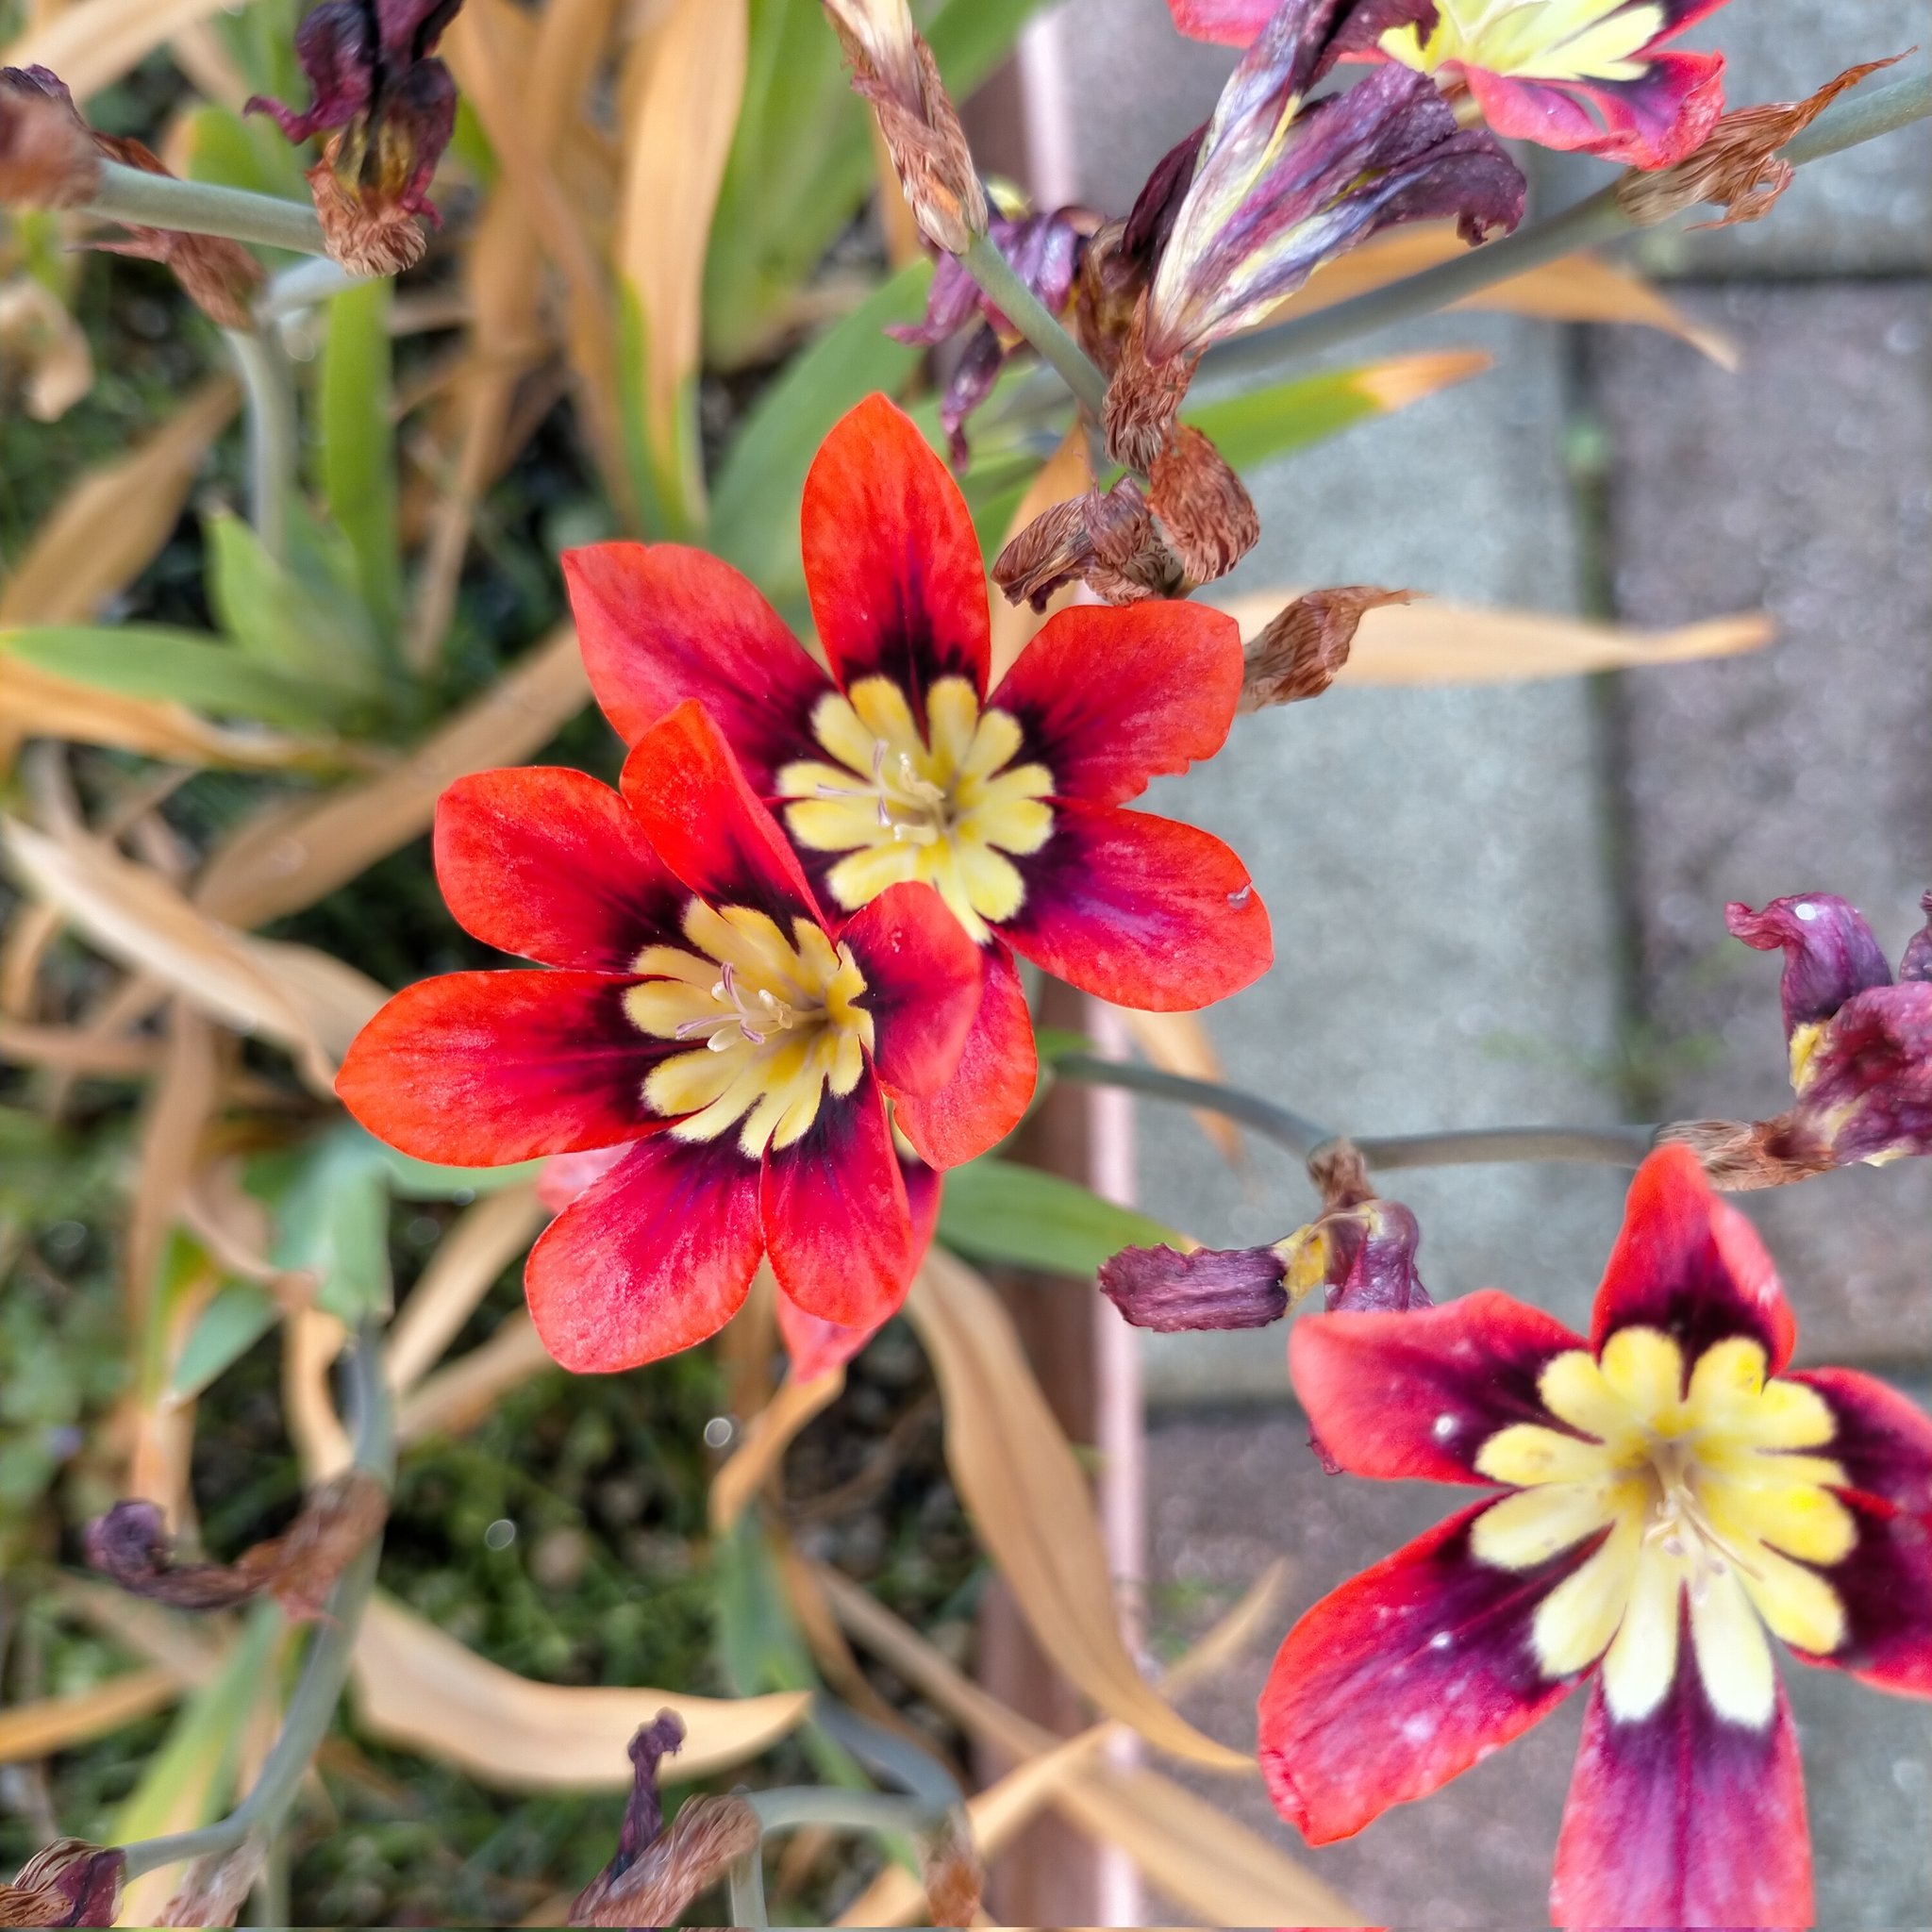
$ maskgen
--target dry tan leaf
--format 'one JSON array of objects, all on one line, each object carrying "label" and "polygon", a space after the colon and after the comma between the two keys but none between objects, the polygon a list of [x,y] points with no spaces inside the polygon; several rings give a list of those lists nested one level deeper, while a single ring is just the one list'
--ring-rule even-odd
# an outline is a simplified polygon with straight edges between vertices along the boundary
[{"label": "dry tan leaf", "polygon": [[[125,1299],[132,1334],[142,1334],[167,1231],[174,1224],[178,1204],[200,1159],[199,1142],[217,1103],[218,1073],[212,1033],[206,1021],[183,1003],[171,1008],[159,1078],[148,1096],[140,1134],[136,1176],[129,1208],[124,1262]],[[141,1491],[172,1501],[173,1491]]]},{"label": "dry tan leaf", "polygon": [[[1545,678],[1732,656],[1760,648],[1775,636],[1775,621],[1760,611],[1718,617],[1659,632],[1643,632],[1557,614],[1461,606],[1430,599],[1411,606],[1388,606],[1365,613],[1337,685],[1457,685]],[[1208,598],[1238,619],[1244,632],[1256,632],[1301,592],[1291,588]]]},{"label": "dry tan leaf", "polygon": [[1391,413],[1408,407],[1443,389],[1483,374],[1494,366],[1494,358],[1486,352],[1463,349],[1419,352],[1386,358],[1354,371],[1350,386],[1383,413]]},{"label": "dry tan leaf", "polygon": [[160,1042],[147,1039],[95,1038],[75,1027],[27,1025],[0,1018],[0,1061],[60,1070],[72,1074],[133,1077],[152,1073],[160,1062]]},{"label": "dry tan leaf", "polygon": [[102,841],[75,833],[58,839],[9,819],[0,824],[0,836],[17,872],[35,893],[56,906],[74,927],[106,954],[167,984],[197,1009],[234,1030],[269,1039],[291,1053],[305,1079],[319,1092],[331,1096],[336,1061],[355,1031],[387,998],[385,991],[347,965],[311,948],[257,939],[225,925],[199,909],[157,873],[128,860]]},{"label": "dry tan leaf", "polygon": [[1253,1761],[1206,1737],[1185,1720],[1143,1679],[1123,1642],[1106,1555],[1088,1483],[1039,1388],[1008,1315],[990,1287],[963,1262],[935,1247],[916,1278],[905,1307],[934,1366],[943,1400],[947,1463],[976,1530],[1015,1596],[1035,1637],[1058,1668],[1100,1707],[1172,1755],[1212,1769],[1252,1776]]},{"label": "dry tan leaf", "polygon": [[408,1391],[435,1366],[506,1267],[527,1248],[547,1216],[532,1183],[524,1183],[486,1196],[470,1208],[446,1230],[391,1327],[386,1353],[389,1380],[398,1395]]},{"label": "dry tan leaf", "polygon": [[[1093,487],[1086,433],[1076,423],[1029,485],[1006,529],[1002,549],[1057,505],[1085,496]],[[1003,596],[991,599],[990,686],[995,686],[1051,615],[1074,602],[1080,587],[1071,581],[1053,593],[1042,609],[1036,610],[1029,602],[1013,603]],[[903,210],[907,208],[893,182],[891,196],[881,196]]]},{"label": "dry tan leaf", "polygon": [[175,1701],[182,1690],[182,1678],[173,1670],[154,1667],[136,1670],[83,1691],[24,1703],[0,1711],[0,1764],[34,1760],[108,1734]]},{"label": "dry tan leaf", "polygon": [[741,1765],[789,1733],[806,1714],[809,1694],[788,1692],[736,1700],[684,1696],[648,1688],[569,1688],[528,1680],[491,1663],[380,1593],[368,1607],[356,1647],[352,1674],[360,1725],[373,1738],[454,1764],[486,1784],[504,1790],[627,1790],[632,1781],[627,1747],[635,1731],[667,1707],[685,1724],[685,1746],[662,1767],[667,1780],[689,1781]]},{"label": "dry tan leaf", "polygon": [[245,928],[308,906],[429,828],[438,798],[451,781],[471,772],[521,761],[541,745],[588,701],[590,694],[574,630],[566,626],[531,651],[510,673],[459,712],[391,771],[309,806],[268,812],[249,824],[211,860],[195,888],[195,904],[214,918]]},{"label": "dry tan leaf", "polygon": [[329,1373],[348,1341],[348,1330],[340,1318],[310,1307],[295,1310],[283,1324],[282,1404],[286,1426],[296,1450],[306,1481],[312,1486],[326,1481],[348,1468],[353,1460],[353,1445],[335,1409]]},{"label": "dry tan leaf", "polygon": [[326,741],[300,740],[252,727],[215,725],[184,707],[116,693],[72,680],[8,656],[0,656],[0,753],[9,738],[46,737],[103,745],[189,764],[267,768],[336,767],[359,761],[354,750]]},{"label": "dry tan leaf", "polygon": [[[1632,271],[1590,254],[1575,254],[1500,282],[1449,306],[1468,309],[1491,309],[1567,322],[1643,325],[1677,336],[1726,369],[1738,367],[1737,347],[1725,335],[1696,325],[1653,286]],[[1306,285],[1268,318],[1270,324],[1314,312],[1467,254],[1468,249],[1450,224],[1419,224],[1390,231],[1324,264]]]},{"label": "dry tan leaf", "polygon": [[65,1609],[184,1685],[198,1688],[213,1680],[224,1663],[227,1633],[80,1576],[62,1574],[50,1579],[47,1589]]},{"label": "dry tan leaf", "polygon": [[742,95],[749,47],[746,0],[670,0],[660,26],[639,47],[644,72],[628,85],[622,194],[613,248],[615,268],[640,307],[642,320],[644,432],[660,472],[697,490],[698,478],[688,475],[687,428],[700,353],[703,272],[710,227]]},{"label": "dry tan leaf", "polygon": [[751,1501],[779,1466],[787,1449],[803,1427],[833,1402],[843,1390],[845,1376],[842,1365],[802,1384],[789,1374],[771,1402],[748,1421],[739,1445],[716,1473],[709,1492],[709,1517],[713,1535],[723,1535],[734,1525]]},{"label": "dry tan leaf", "polygon": [[398,1441],[406,1445],[433,1433],[458,1434],[479,1423],[504,1394],[538,1374],[557,1369],[525,1311],[520,1310],[507,1318],[490,1341],[426,1377],[398,1407],[397,1426]]},{"label": "dry tan leaf", "polygon": [[27,415],[42,424],[57,421],[91,390],[94,377],[93,360],[86,333],[53,291],[28,275],[18,275],[0,284],[0,365],[9,365]]},{"label": "dry tan leaf", "polygon": [[42,524],[24,557],[0,589],[0,626],[79,623],[93,617],[104,601],[119,592],[155,557],[173,530],[206,452],[232,417],[240,400],[234,381],[222,376],[199,388],[166,423],[130,454],[83,474]]},{"label": "dry tan leaf", "polygon": [[44,65],[59,75],[79,103],[118,80],[175,33],[225,8],[226,0],[81,0],[53,18],[29,28],[0,54],[0,65]]}]

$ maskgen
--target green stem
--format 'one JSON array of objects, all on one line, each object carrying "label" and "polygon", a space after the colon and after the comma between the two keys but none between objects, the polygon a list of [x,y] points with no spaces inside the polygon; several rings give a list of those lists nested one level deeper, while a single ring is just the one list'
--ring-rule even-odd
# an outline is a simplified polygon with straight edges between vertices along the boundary
[{"label": "green stem", "polygon": [[[327,1733],[347,1675],[363,1612],[375,1581],[381,1541],[379,1533],[348,1565],[331,1593],[277,1736],[253,1789],[228,1817],[197,1830],[136,1842],[125,1848],[126,1880],[191,1859],[235,1851],[257,1827],[272,1833],[291,1805],[315,1753]],[[355,1436],[354,1464],[389,1488],[395,1473],[394,1410],[382,1361],[379,1330],[368,1322],[359,1332],[348,1374]]]},{"label": "green stem", "polygon": [[[1640,230],[1619,200],[1617,182],[1541,223],[1398,282],[1249,336],[1209,353],[1203,373],[1216,375],[1270,371],[1403,321],[1428,314],[1496,284],[1586,248],[1614,241]],[[1796,166],[1821,158],[1932,115],[1932,75],[1919,75],[1857,92],[1833,104],[1780,152]]]},{"label": "green stem", "polygon": [[915,1834],[931,1827],[937,1816],[932,1807],[920,1799],[890,1793],[823,1787],[796,1787],[745,1793],[764,1833],[820,1825],[854,1831]]},{"label": "green stem", "polygon": [[278,561],[286,561],[290,498],[294,487],[299,441],[292,371],[272,325],[253,331],[225,330],[242,382],[247,401],[250,521],[268,554]]},{"label": "green stem", "polygon": [[1104,408],[1108,379],[1015,272],[989,235],[974,236],[959,261],[997,308],[1060,375],[1081,403],[1098,418]]},{"label": "green stem", "polygon": [[311,255],[325,256],[328,252],[321,224],[312,207],[248,191],[149,173],[104,159],[96,192],[81,212],[139,225],[215,236]]},{"label": "green stem", "polygon": [[757,1929],[761,1932],[770,1924],[763,1882],[761,1849],[756,1849],[730,1868],[728,1878],[728,1899],[733,1925]]},{"label": "green stem", "polygon": [[[1634,1124],[1598,1128],[1557,1126],[1502,1127],[1354,1139],[1353,1143],[1372,1169],[1534,1161],[1577,1162],[1637,1167],[1655,1143],[1657,1127]],[[1129,1062],[1105,1060],[1084,1055],[1068,1055],[1054,1062],[1056,1074],[1090,1084],[1111,1086],[1212,1111],[1256,1131],[1305,1161],[1339,1137],[1329,1129],[1256,1094]]]}]

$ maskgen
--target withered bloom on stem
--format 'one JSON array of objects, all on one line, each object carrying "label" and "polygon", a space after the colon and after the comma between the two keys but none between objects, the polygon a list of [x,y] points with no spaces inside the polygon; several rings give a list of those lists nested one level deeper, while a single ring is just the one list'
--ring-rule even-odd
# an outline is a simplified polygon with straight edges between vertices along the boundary
[{"label": "withered bloom on stem", "polygon": [[22,1868],[11,1886],[0,1886],[0,1927],[111,1926],[117,1919],[125,1860],[121,1849],[101,1847],[74,1839],[62,1839],[45,1847]]},{"label": "withered bloom on stem", "polygon": [[[931,348],[975,324],[942,395],[940,421],[948,437],[955,469],[963,470],[969,453],[964,422],[987,399],[1007,359],[1025,346],[1023,339],[957,259],[947,256],[939,262],[928,295],[926,313],[920,324],[889,326],[886,333],[901,342]],[[1088,238],[1099,221],[1089,210],[1068,207],[1048,213],[992,214],[988,233],[1018,277],[1055,314],[1068,308]]]},{"label": "withered bloom on stem", "polygon": [[1691,1145],[1717,1185],[1739,1190],[1780,1185],[1857,1162],[1881,1165],[1905,1156],[1932,1153],[1932,892],[1921,901],[1929,922],[1907,947],[1896,984],[1867,922],[1845,900],[1830,894],[1793,895],[1772,901],[1758,913],[1739,903],[1727,908],[1726,923],[1732,934],[1758,950],[1783,950],[1782,1002],[1796,1106],[1770,1122],[1684,1122],[1665,1129],[1661,1138]]},{"label": "withered bloom on stem", "polygon": [[757,1815],[745,1801],[735,1796],[697,1796],[685,1803],[668,1832],[663,1827],[658,1773],[661,1759],[680,1749],[685,1728],[675,1712],[667,1709],[635,1735],[629,1747],[635,1780],[613,1860],[575,1901],[569,1922],[574,1926],[667,1925],[675,1923],[691,1901],[720,1879],[739,1859],[757,1854],[760,1834]]},{"label": "withered bloom on stem", "polygon": [[95,193],[100,175],[99,155],[64,83],[46,67],[0,68],[0,205],[16,208],[55,208],[81,206]]},{"label": "withered bloom on stem", "polygon": [[1244,713],[1312,698],[1326,691],[1346,663],[1360,620],[1369,609],[1412,601],[1413,591],[1367,586],[1342,586],[1309,591],[1284,608],[1244,649],[1245,674],[1240,709]]},{"label": "withered bloom on stem", "polygon": [[929,47],[914,28],[906,0],[823,0],[852,67],[854,89],[874,107],[881,135],[907,199],[924,236],[947,255],[961,255],[974,237],[987,233],[991,217],[985,194],[964,134]]},{"label": "withered bloom on stem", "polygon": [[131,1592],[181,1608],[199,1610],[227,1607],[265,1594],[274,1597],[291,1617],[302,1622],[322,1616],[328,1595],[346,1566],[378,1531],[388,1511],[383,1487],[365,1472],[353,1469],[312,1492],[299,1517],[283,1535],[249,1548],[233,1565],[175,1559],[159,1506],[141,1499],[122,1502],[89,1527],[86,1545],[91,1565]]},{"label": "withered bloom on stem", "polygon": [[438,220],[426,190],[454,133],[458,97],[453,76],[433,52],[462,0],[322,0],[296,29],[295,50],[313,94],[309,108],[300,112],[259,94],[247,101],[245,112],[267,111],[292,143],[327,132],[323,159],[307,174],[332,257],[354,274],[396,275],[421,259],[427,244],[416,216]]},{"label": "withered bloom on stem", "polygon": [[1081,579],[1106,603],[1116,606],[1177,595],[1186,587],[1180,561],[1155,523],[1143,485],[1127,475],[1105,492],[1093,491],[1053,507],[1015,535],[993,562],[991,575],[1009,602],[1026,601],[1042,613],[1056,591]]}]

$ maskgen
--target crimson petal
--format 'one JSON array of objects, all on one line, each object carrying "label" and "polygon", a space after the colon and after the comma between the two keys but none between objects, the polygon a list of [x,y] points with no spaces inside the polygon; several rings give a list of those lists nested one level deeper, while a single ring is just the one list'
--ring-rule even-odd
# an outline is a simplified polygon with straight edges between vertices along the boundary
[{"label": "crimson petal", "polygon": [[691,896],[658,858],[619,792],[575,770],[524,768],[477,773],[456,780],[438,802],[434,840],[437,877],[454,917],[475,937],[504,951],[559,967],[626,973],[644,945],[678,941],[679,919]]},{"label": "crimson petal", "polygon": [[906,883],[891,886],[854,915],[841,929],[841,940],[850,947],[867,985],[861,1003],[875,1024],[874,1063],[882,1082],[896,1093],[929,1094],[940,1091],[954,1075],[980,1004],[981,972],[978,950],[930,886]]},{"label": "crimson petal", "polygon": [[1676,1340],[1690,1362],[1717,1341],[1742,1333],[1761,1342],[1772,1375],[1783,1372],[1795,1341],[1795,1323],[1768,1254],[1748,1219],[1715,1194],[1693,1150],[1672,1142],[1648,1155],[1632,1181],[1624,1219],[1593,1305],[1591,1347],[1600,1352],[1612,1332],[1637,1324],[1660,1330]]},{"label": "crimson petal", "polygon": [[1538,1722],[1568,1694],[1576,1678],[1545,1678],[1531,1649],[1531,1621],[1544,1594],[1587,1557],[1589,1544],[1528,1571],[1507,1571],[1478,1562],[1470,1552],[1471,1525],[1492,1505],[1484,1501],[1463,1510],[1324,1598],[1291,1629],[1277,1654],[1258,1706],[1258,1753],[1276,1809],[1315,1845],[1354,1835],[1394,1804],[1424,1797]]},{"label": "crimson petal", "polygon": [[1475,1472],[1475,1457],[1494,1433],[1517,1422],[1557,1426],[1539,1395],[1539,1377],[1552,1357],[1585,1344],[1553,1316],[1493,1290],[1484,1290],[1435,1307],[1399,1312],[1309,1315],[1294,1323],[1288,1341],[1291,1381],[1320,1446],[1340,1468],[1368,1477],[1484,1484],[1491,1480]]},{"label": "crimson petal", "polygon": [[658,1124],[645,1109],[642,1087],[651,1069],[669,1047],[641,1034],[625,1014],[623,998],[634,980],[598,973],[503,971],[455,974],[418,982],[390,1000],[353,1041],[338,1076],[336,1092],[361,1125],[413,1158],[452,1165],[491,1165],[611,1145],[652,1132]]},{"label": "crimson petal", "polygon": [[567,551],[562,562],[587,674],[599,705],[619,735],[632,745],[680,703],[697,698],[724,730],[757,791],[771,793],[781,766],[814,752],[808,719],[830,683],[760,592],[740,573],[707,553],[679,545],[612,542]]},{"label": "crimson petal", "polygon": [[621,779],[623,792],[648,840],[670,870],[702,899],[716,907],[741,906],[762,910],[775,920],[790,939],[790,921],[802,915],[823,924],[822,915],[795,855],[772,815],[750,787],[720,727],[695,701],[685,701],[640,740],[625,763]]},{"label": "crimson petal", "polygon": [[765,1155],[760,1204],[765,1242],[780,1290],[807,1312],[847,1327],[871,1327],[888,1317],[902,1302],[920,1251],[913,1228],[906,1181],[892,1141],[876,1078],[869,1069],[850,1096],[836,1100],[827,1094],[807,1134],[788,1147],[772,1146]]},{"label": "crimson petal", "polygon": [[1154,601],[1120,608],[1075,607],[1055,614],[1021,654],[990,703],[1018,718],[1026,736],[1025,758],[1046,763],[1057,793],[1098,807],[1119,806],[1138,795],[1155,775],[1179,774],[1222,749],[1234,718],[1242,685],[1242,653],[1239,625],[1225,614],[1188,602]]},{"label": "crimson petal", "polygon": [[925,1160],[942,1171],[989,1151],[1016,1127],[1032,1100],[1038,1078],[1038,1060],[1029,1010],[1010,952],[995,938],[979,950],[982,985],[974,1016],[953,1076],[936,1091],[923,1096],[894,1094],[894,1122]]},{"label": "crimson petal", "polygon": [[1797,1372],[1790,1379],[1808,1385],[1826,1402],[1836,1425],[1829,1445],[1822,1450],[1843,1469],[1849,1486],[1899,1508],[1932,1518],[1932,1420],[1905,1395],[1871,1375],[1840,1367]]},{"label": "crimson petal", "polygon": [[640,1143],[558,1217],[531,1252],[525,1277],[529,1311],[545,1348],[573,1373],[611,1373],[660,1359],[704,1341],[723,1327],[744,1300],[761,1250],[758,1164],[740,1152],[733,1134],[696,1143],[665,1132]]},{"label": "crimson petal", "polygon": [[1857,1540],[1850,1553],[1824,1574],[1845,1611],[1845,1634],[1839,1646],[1824,1657],[1797,1651],[1805,1660],[1835,1667],[1881,1690],[1932,1699],[1932,1517],[1900,1510],[1866,1493],[1839,1491],[1857,1526]]},{"label": "crimson petal", "polygon": [[1705,1694],[1688,1627],[1679,1641],[1677,1677],[1661,1706],[1647,1719],[1622,1722],[1610,1715],[1601,1682],[1593,1687],[1557,1849],[1551,1896],[1552,1918],[1560,1926],[1788,1926],[1811,1924],[1811,1853],[1797,1736],[1780,1685],[1774,1717],[1758,1728],[1719,1718]]},{"label": "crimson petal", "polygon": [[1584,153],[1646,170],[1661,169],[1684,158],[1706,141],[1724,109],[1722,53],[1674,51],[1638,53],[1645,72],[1628,82],[1572,79],[1551,82],[1497,75],[1472,65],[1463,71],[1487,125],[1500,137],[1527,140],[1552,149]]},{"label": "crimson petal", "polygon": [[841,687],[882,674],[902,686],[923,725],[926,687],[942,676],[963,676],[983,698],[990,670],[990,625],[984,566],[966,502],[941,459],[908,416],[881,395],[873,395],[848,411],[825,440],[807,475],[802,513],[803,556],[808,589],[821,643]]},{"label": "crimson petal", "polygon": [[1016,861],[1025,884],[1024,901],[1001,930],[1016,950],[1062,979],[1122,1006],[1151,1010],[1191,1010],[1208,1006],[1255,981],[1273,961],[1269,918],[1240,858],[1221,841],[1198,828],[1143,813],[1094,808],[1056,798],[1052,835],[1039,853]]}]

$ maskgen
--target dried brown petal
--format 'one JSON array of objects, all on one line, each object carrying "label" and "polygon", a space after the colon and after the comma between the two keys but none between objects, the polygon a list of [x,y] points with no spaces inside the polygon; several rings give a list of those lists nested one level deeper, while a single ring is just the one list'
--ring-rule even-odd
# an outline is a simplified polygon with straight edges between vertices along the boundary
[{"label": "dried brown petal", "polygon": [[201,1610],[230,1607],[264,1594],[272,1596],[293,1620],[318,1619],[342,1570],[380,1529],[389,1507],[383,1487],[367,1472],[352,1469],[311,1493],[301,1514],[283,1535],[248,1549],[234,1564],[175,1561],[161,1509],[150,1501],[124,1501],[91,1526],[86,1540],[90,1563],[131,1592],[181,1608]]},{"label": "dried brown petal", "polygon": [[265,1866],[269,1845],[265,1834],[251,1831],[240,1846],[225,1854],[212,1854],[193,1861],[155,1924],[169,1927],[232,1926]]},{"label": "dried brown petal", "polygon": [[1153,518],[1141,484],[1125,476],[1106,492],[1093,491],[1052,507],[1013,538],[995,560],[991,575],[1010,602],[1029,601],[1036,609],[1043,609],[1055,591],[1071,582],[1084,580],[1108,604],[1123,604],[1178,593],[1183,583],[1181,567]]},{"label": "dried brown petal", "polygon": [[1103,415],[1103,429],[1108,455],[1128,468],[1146,474],[1156,459],[1174,443],[1178,414],[1199,358],[1198,353],[1178,355],[1159,363],[1149,362],[1145,350],[1146,299],[1142,297],[1122,343],[1108,390]]},{"label": "dried brown petal", "polygon": [[77,1840],[62,1839],[47,1846],[22,1867],[12,1886],[0,1887],[0,1927],[61,1926],[111,1926],[117,1918],[125,1860],[121,1849],[101,1847]]},{"label": "dried brown petal", "polygon": [[1259,519],[1243,484],[1203,431],[1182,425],[1169,448],[1154,458],[1149,467],[1149,505],[1189,584],[1197,586],[1224,576],[1259,540]]},{"label": "dried brown petal", "polygon": [[1704,1121],[1671,1123],[1657,1131],[1657,1143],[1681,1142],[1695,1151],[1712,1185],[1727,1191],[1748,1191],[1781,1186],[1816,1176],[1839,1164],[1829,1148],[1809,1136],[1795,1111],[1764,1122]]},{"label": "dried brown petal", "polygon": [[343,180],[337,169],[345,137],[338,133],[325,146],[323,159],[305,173],[330,257],[351,274],[374,277],[392,276],[417,265],[427,250],[427,238],[418,220],[400,201],[376,195],[360,196]]},{"label": "dried brown petal", "polygon": [[882,137],[908,202],[922,231],[934,245],[949,255],[961,255],[974,237],[987,231],[991,213],[970,148],[929,47],[912,27],[905,0],[825,0],[827,10],[852,67],[852,88],[873,106]]},{"label": "dried brown petal", "polygon": [[97,191],[101,170],[98,153],[65,85],[49,69],[35,67],[0,69],[0,205],[18,208],[57,208],[83,206]]},{"label": "dried brown petal", "polygon": [[1711,227],[1761,219],[1789,185],[1793,167],[1775,156],[1838,95],[1871,74],[1906,58],[1902,55],[1852,67],[1800,102],[1754,106],[1723,115],[1704,142],[1685,159],[1669,168],[1654,172],[1629,171],[1616,183],[1616,198],[1623,211],[1638,225],[1654,225],[1690,207],[1708,202],[1721,205],[1726,211]]},{"label": "dried brown petal", "polygon": [[1416,592],[1371,586],[1340,586],[1311,591],[1291,603],[1245,647],[1245,671],[1239,708],[1242,713],[1318,696],[1328,688],[1346,662],[1356,631],[1365,611],[1387,605],[1409,603]]},{"label": "dried brown petal", "polygon": [[1291,1298],[1283,1283],[1284,1260],[1274,1246],[1226,1251],[1201,1249],[1187,1253],[1163,1247],[1127,1247],[1108,1259],[1099,1270],[1098,1286],[1130,1324],[1161,1332],[1245,1329],[1268,1325],[1287,1315]]},{"label": "dried brown petal", "polygon": [[939,1832],[923,1846],[922,1871],[930,1924],[936,1927],[969,1926],[976,1921],[984,1886],[984,1868],[974,1844],[970,1822],[960,1808],[950,1811]]}]

